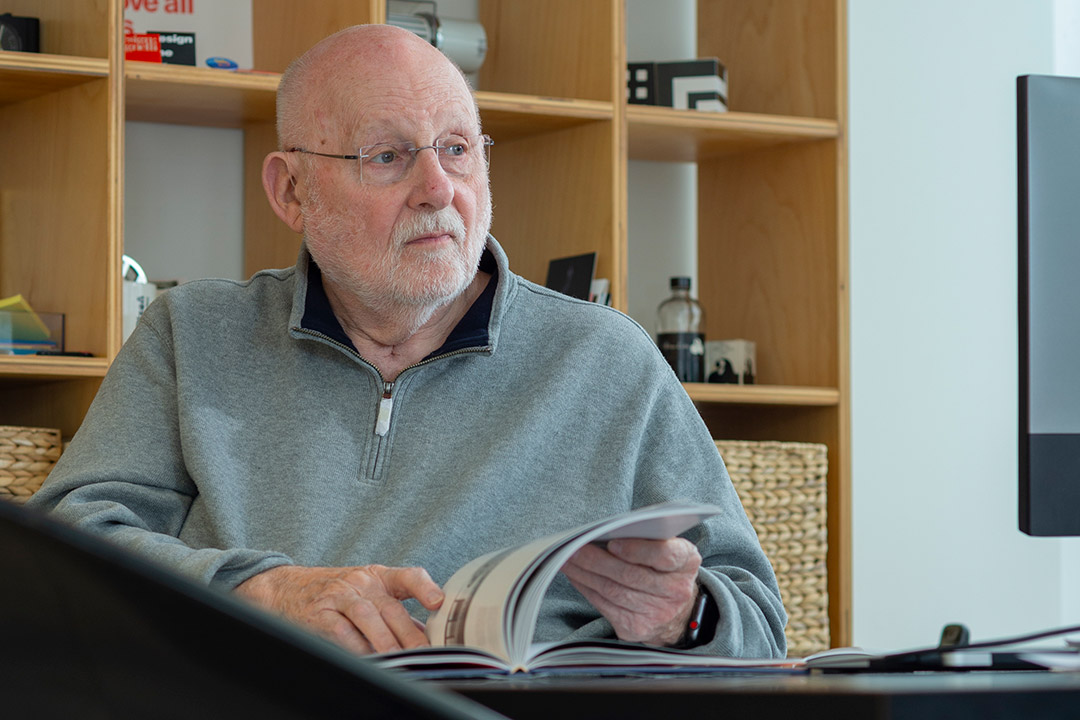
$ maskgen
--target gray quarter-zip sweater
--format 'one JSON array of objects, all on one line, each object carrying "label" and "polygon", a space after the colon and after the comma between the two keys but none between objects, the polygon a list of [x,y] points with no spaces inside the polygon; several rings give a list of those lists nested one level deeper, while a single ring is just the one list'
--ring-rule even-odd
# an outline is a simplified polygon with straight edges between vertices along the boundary
[{"label": "gray quarter-zip sweater", "polygon": [[[704,556],[700,579],[721,612],[716,635],[700,652],[758,657],[783,655],[785,616],[772,570],[743,511],[708,430],[651,339],[635,322],[613,309],[569,298],[513,275],[501,247],[490,237],[483,265],[495,278],[442,348],[387,383],[354,349],[329,309],[317,267],[303,248],[295,268],[260,272],[247,281],[200,280],[169,290],[150,306],[110,369],[85,421],[32,503],[199,580],[228,588],[277,565],[346,566],[372,564],[424,567],[438,584],[477,555],[544,536],[631,508],[674,499],[720,504],[726,512],[687,534]],[[613,635],[610,625],[560,576],[547,594],[536,640]],[[423,619],[424,609],[410,600],[410,611]]]}]

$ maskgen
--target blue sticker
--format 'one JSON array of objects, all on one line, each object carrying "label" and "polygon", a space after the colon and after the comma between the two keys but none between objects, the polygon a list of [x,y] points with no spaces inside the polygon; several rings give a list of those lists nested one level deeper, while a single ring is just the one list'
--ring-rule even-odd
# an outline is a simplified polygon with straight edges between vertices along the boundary
[{"label": "blue sticker", "polygon": [[238,69],[238,64],[230,59],[221,57],[210,57],[212,58],[207,58],[206,63],[210,68],[227,69]]}]

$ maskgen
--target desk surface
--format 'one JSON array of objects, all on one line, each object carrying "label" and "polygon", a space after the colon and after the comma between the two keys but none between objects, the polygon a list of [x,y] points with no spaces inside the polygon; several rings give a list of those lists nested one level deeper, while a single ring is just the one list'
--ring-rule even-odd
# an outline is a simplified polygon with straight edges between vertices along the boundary
[{"label": "desk surface", "polygon": [[728,674],[700,676],[643,676],[619,678],[569,676],[442,681],[442,685],[517,720],[536,718],[571,720],[575,718],[667,718],[676,714],[697,718],[721,717],[776,718],[807,720],[826,718],[833,720],[876,718],[906,720],[1016,718],[1047,719],[1080,717],[1080,673],[1056,673],[1025,671],[1003,672],[982,671],[961,673],[845,674],[782,675],[778,674]]}]

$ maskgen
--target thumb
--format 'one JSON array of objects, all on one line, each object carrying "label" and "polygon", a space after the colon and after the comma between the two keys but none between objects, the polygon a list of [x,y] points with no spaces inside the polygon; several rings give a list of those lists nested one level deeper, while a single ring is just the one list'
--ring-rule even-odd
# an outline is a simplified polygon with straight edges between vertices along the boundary
[{"label": "thumb", "polygon": [[383,574],[383,581],[389,593],[394,597],[400,600],[414,598],[430,611],[440,608],[445,596],[442,590],[431,578],[425,569],[418,567],[386,568]]}]

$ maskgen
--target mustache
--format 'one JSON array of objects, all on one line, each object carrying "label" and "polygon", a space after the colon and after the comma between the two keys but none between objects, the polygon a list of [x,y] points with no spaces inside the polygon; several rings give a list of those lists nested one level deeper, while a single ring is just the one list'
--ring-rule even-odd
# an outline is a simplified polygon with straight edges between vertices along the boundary
[{"label": "mustache", "polygon": [[418,237],[435,234],[449,234],[459,243],[465,240],[466,234],[465,224],[459,213],[450,208],[444,208],[439,211],[409,216],[394,226],[392,239],[395,246],[400,246]]}]

